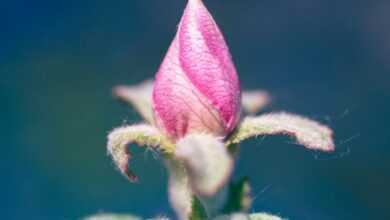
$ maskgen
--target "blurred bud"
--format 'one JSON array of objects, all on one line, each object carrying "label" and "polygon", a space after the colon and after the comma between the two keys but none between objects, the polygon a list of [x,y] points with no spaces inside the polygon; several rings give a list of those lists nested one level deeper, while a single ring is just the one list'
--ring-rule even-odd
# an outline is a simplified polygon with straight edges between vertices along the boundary
[{"label": "blurred bud", "polygon": [[201,0],[189,0],[179,25],[177,33],[156,76],[153,92],[153,110],[157,126],[171,138],[176,139],[184,136],[189,133],[208,133],[217,136],[225,136],[235,128],[239,119],[241,98],[239,80],[227,46],[223,36],[212,17]]}]

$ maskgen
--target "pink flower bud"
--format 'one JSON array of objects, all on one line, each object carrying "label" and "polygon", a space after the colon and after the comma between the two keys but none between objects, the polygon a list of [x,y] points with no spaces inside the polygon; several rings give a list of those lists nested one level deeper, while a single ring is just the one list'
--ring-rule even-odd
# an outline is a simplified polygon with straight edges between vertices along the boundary
[{"label": "pink flower bud", "polygon": [[215,22],[201,0],[189,0],[179,25],[177,33],[156,76],[153,92],[153,109],[157,126],[170,137],[176,139],[184,136],[189,133],[209,133],[221,137],[225,136],[235,128],[239,119],[241,100],[239,80],[227,46],[223,36]]}]

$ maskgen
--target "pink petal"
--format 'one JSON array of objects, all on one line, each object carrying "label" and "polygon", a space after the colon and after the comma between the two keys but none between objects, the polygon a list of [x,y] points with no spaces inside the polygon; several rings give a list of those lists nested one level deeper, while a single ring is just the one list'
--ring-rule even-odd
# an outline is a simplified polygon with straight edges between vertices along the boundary
[{"label": "pink petal", "polygon": [[157,74],[153,94],[153,108],[157,125],[171,137],[178,138],[188,133],[199,132],[208,132],[223,137],[234,129],[239,119],[241,94],[238,77],[227,46],[221,33],[210,14],[200,0],[190,0],[185,10],[176,35]]}]

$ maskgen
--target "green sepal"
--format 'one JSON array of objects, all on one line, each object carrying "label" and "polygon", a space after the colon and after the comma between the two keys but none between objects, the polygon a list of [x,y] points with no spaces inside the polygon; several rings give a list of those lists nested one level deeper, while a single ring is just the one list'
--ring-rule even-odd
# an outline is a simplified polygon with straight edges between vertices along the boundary
[{"label": "green sepal", "polygon": [[230,183],[228,195],[226,204],[222,210],[222,213],[226,214],[240,212],[245,212],[250,208],[252,201],[252,199],[250,195],[251,188],[250,187],[249,181],[247,177],[245,177],[240,180],[239,181]]},{"label": "green sepal", "polygon": [[200,201],[196,196],[193,197],[192,206],[192,212],[190,216],[189,220],[204,220],[208,219],[208,216],[206,211],[204,207]]}]

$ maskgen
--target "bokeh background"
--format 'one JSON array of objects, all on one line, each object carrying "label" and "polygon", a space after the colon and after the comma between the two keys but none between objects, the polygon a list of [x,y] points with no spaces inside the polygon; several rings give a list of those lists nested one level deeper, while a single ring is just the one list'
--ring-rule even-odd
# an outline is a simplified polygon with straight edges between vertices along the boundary
[{"label": "bokeh background", "polygon": [[[99,212],[128,212],[150,218],[160,214],[173,215],[167,200],[166,183],[167,175],[158,156],[153,152],[136,149],[133,167],[140,177],[140,184],[129,184],[115,169],[106,153],[105,145],[107,132],[120,124],[140,122],[140,118],[132,109],[115,101],[111,95],[111,87],[120,84],[135,84],[154,75],[171,41],[185,4],[184,0],[118,0],[114,1],[96,0],[12,0],[0,4],[0,120],[1,154],[0,201],[1,219],[78,219],[83,216]],[[262,88],[272,93],[273,103],[266,111],[284,110],[305,115],[328,124],[334,129],[337,151],[332,154],[321,154],[298,147],[285,137],[270,137],[244,142],[234,178],[249,176],[253,186],[254,202],[253,211],[265,211],[299,220],[390,219],[389,206],[390,160],[390,1],[386,0],[204,0],[225,34],[239,72],[242,86],[249,89]]]}]

